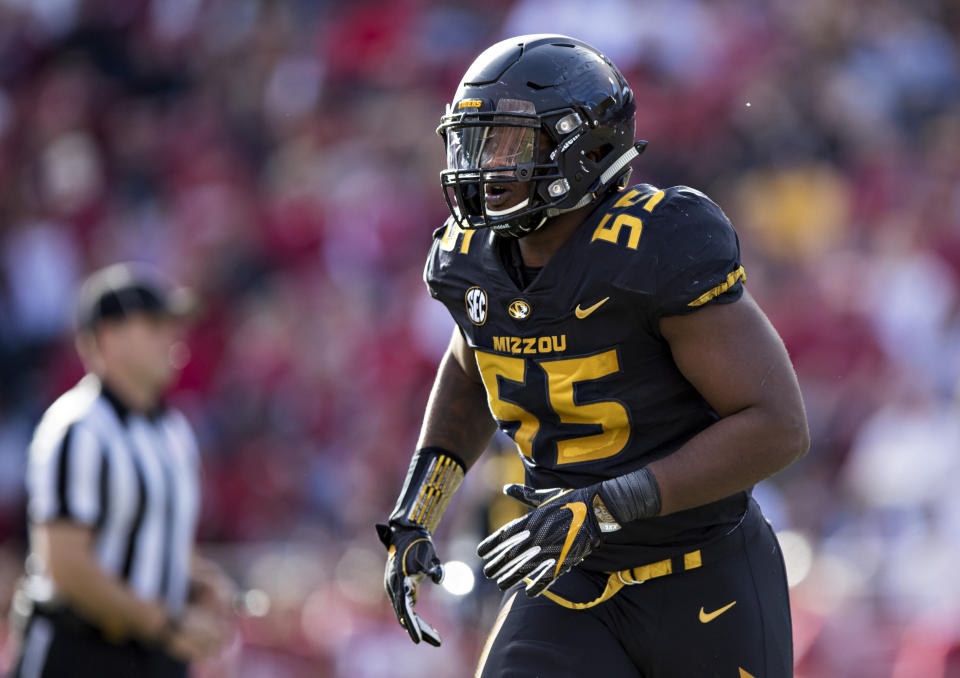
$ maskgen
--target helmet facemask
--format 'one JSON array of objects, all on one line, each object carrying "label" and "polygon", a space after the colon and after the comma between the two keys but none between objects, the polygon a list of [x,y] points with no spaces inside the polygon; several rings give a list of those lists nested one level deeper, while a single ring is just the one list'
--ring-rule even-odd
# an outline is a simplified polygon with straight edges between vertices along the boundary
[{"label": "helmet facemask", "polygon": [[[608,188],[624,188],[631,173],[629,162],[645,148],[647,142],[638,142],[617,158],[608,157],[616,143],[602,143],[604,130],[591,127],[573,107],[538,115],[532,102],[514,99],[502,99],[494,112],[482,112],[480,100],[463,101],[459,104],[476,104],[471,111],[445,114],[437,131],[446,142],[447,169],[441,172],[441,182],[449,209],[460,227],[466,229],[489,228],[502,235],[521,237],[543,226],[547,219],[588,204]],[[487,205],[487,192],[509,184],[517,184],[510,189],[524,193],[524,199],[502,210]],[[570,187],[579,184],[579,198]],[[585,192],[582,187],[585,181],[592,185]]]},{"label": "helmet facemask", "polygon": [[[542,212],[547,205],[541,194],[546,184],[562,178],[555,158],[551,156],[554,140],[543,131],[542,122],[532,102],[513,99],[501,99],[494,112],[482,112],[479,100],[461,102],[459,107],[468,108],[465,112],[445,115],[437,131],[446,141],[447,169],[440,173],[447,205],[460,226],[465,229],[488,228],[505,235],[521,236],[539,227],[547,217]],[[494,203],[497,193],[506,190],[515,193],[508,201],[516,203],[501,209],[488,204],[488,195]]]}]

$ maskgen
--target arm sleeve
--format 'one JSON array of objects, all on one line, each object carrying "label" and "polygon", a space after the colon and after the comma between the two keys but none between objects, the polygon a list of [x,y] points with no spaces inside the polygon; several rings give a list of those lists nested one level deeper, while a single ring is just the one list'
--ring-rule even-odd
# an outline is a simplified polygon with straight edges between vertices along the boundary
[{"label": "arm sleeve", "polygon": [[27,474],[28,512],[31,521],[37,523],[60,519],[66,519],[86,525],[93,526],[98,522],[102,508],[101,486],[106,474],[106,459],[102,446],[93,433],[79,423],[72,423],[63,429],[61,434],[49,437],[35,438],[30,448]]},{"label": "arm sleeve", "polygon": [[683,187],[664,207],[672,212],[665,221],[669,224],[662,235],[654,305],[657,317],[689,314],[709,304],[733,303],[742,296],[745,272],[741,264],[738,237],[732,225],[720,208],[702,193]]}]

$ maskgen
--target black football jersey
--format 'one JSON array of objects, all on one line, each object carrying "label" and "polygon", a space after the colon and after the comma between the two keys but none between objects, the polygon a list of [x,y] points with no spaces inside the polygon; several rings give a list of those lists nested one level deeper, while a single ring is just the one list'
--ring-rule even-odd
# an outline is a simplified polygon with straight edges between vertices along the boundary
[{"label": "black football jersey", "polygon": [[[737,235],[721,209],[704,194],[684,186],[661,190],[643,183],[610,196],[599,205],[526,287],[520,288],[509,273],[500,250],[502,238],[489,230],[463,231],[451,220],[437,233],[423,274],[431,295],[445,303],[475,355],[491,411],[501,429],[514,440],[524,462],[527,483],[534,487],[581,487],[634,470],[669,454],[719,417],[680,372],[659,329],[660,317],[690,313],[710,304],[735,302],[742,295],[744,278]],[[634,566],[670,547],[699,543],[732,528],[746,507],[746,491],[709,505],[625,525],[583,563],[589,569],[610,570]]]}]

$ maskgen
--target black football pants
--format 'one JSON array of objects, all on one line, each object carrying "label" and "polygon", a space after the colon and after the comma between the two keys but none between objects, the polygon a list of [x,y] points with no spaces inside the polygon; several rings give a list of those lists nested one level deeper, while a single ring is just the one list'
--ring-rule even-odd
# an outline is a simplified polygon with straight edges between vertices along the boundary
[{"label": "black football pants", "polygon": [[[507,591],[477,671],[480,678],[584,678],[788,678],[792,676],[792,638],[788,591],[780,547],[773,532],[754,503],[740,527],[725,538],[739,541],[721,560],[625,587],[605,602],[584,610],[567,609],[543,596],[528,599],[520,585]],[[596,599],[604,588],[609,575],[573,568],[549,589],[569,601],[584,602]]]}]

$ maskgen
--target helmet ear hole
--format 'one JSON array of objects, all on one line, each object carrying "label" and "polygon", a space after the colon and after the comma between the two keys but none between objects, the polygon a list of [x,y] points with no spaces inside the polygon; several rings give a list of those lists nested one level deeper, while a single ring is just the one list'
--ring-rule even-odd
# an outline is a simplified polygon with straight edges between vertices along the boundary
[{"label": "helmet ear hole", "polygon": [[586,157],[596,164],[600,164],[614,149],[613,145],[609,143],[605,143],[595,148],[587,153]]}]

